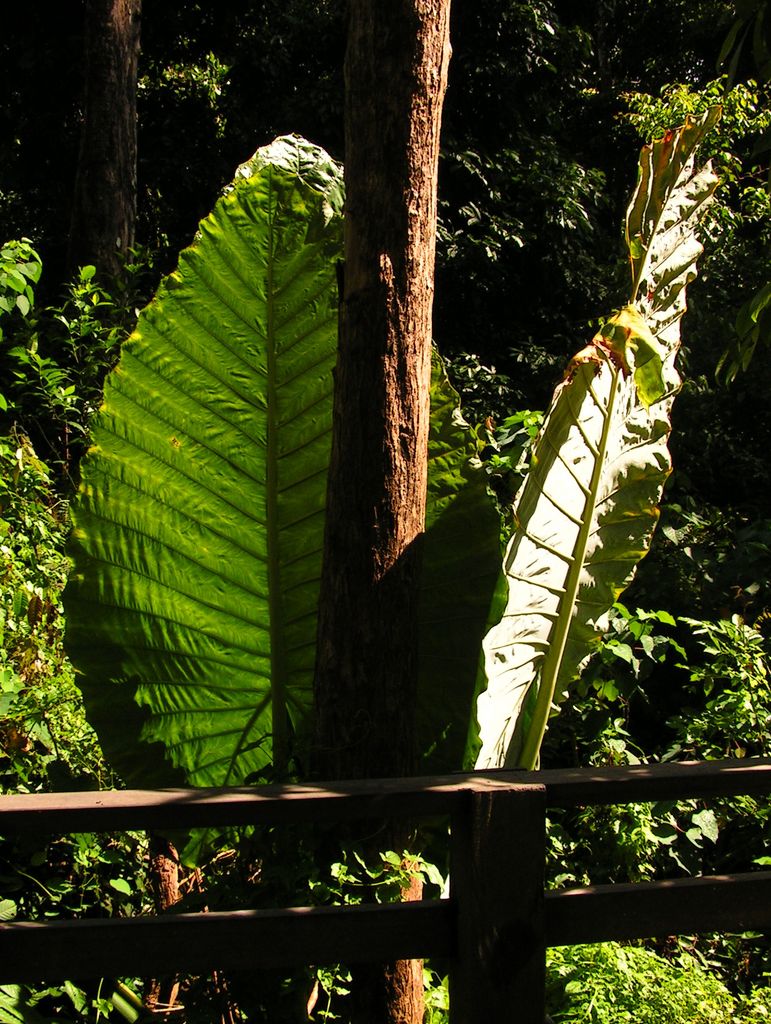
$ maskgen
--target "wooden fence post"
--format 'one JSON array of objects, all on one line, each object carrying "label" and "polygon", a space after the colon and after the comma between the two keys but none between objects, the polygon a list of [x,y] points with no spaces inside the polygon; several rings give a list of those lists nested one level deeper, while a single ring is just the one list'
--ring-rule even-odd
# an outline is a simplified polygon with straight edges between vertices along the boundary
[{"label": "wooden fence post", "polygon": [[457,952],[450,969],[450,1024],[544,1024],[545,962],[544,922],[545,788],[539,785],[514,785],[487,778],[471,783],[452,820],[451,861],[451,894],[457,905],[458,917]]}]

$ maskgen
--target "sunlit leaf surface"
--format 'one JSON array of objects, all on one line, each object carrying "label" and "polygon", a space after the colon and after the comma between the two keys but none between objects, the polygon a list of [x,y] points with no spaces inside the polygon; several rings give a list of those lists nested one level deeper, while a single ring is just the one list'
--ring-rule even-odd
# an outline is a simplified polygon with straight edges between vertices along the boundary
[{"label": "sunlit leaf surface", "polygon": [[488,633],[484,645],[488,687],[477,702],[482,746],[477,767],[535,766],[549,715],[565,696],[606,626],[610,606],[632,577],[636,565],[648,548],[657,517],[661,491],[671,465],[667,446],[672,398],[679,383],[675,362],[687,283],[694,277],[701,248],[694,230],[718,181],[709,168],[694,172],[694,152],[717,115],[711,112],[643,149],[637,186],[626,220],[633,283],[628,305],[572,361],[557,389],[533,453],[532,468],[516,501],[516,529],[504,559],[509,594],[502,620]]}]

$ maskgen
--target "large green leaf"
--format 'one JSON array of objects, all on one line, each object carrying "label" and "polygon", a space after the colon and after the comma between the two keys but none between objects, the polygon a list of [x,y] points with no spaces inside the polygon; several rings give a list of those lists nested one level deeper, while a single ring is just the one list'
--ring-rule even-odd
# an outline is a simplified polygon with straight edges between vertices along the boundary
[{"label": "large green leaf", "polygon": [[500,517],[488,490],[487,478],[478,456],[482,444],[477,434],[461,416],[458,395],[448,381],[439,359],[435,354],[432,377],[426,527],[423,543],[419,608],[419,669],[416,727],[422,772],[445,771],[472,766],[476,748],[476,729],[474,725],[474,706],[483,678],[480,668],[481,642],[490,623],[491,604],[501,572]]},{"label": "large green leaf", "polygon": [[337,305],[336,262],[341,252],[341,171],[322,150],[293,137],[278,140],[241,168],[234,185],[201,224],[198,235],[141,319],[108,383],[73,511],[73,573],[65,595],[68,624],[67,643],[87,704],[105,750],[125,777],[148,783],[172,780],[168,759],[190,784],[234,784],[262,774],[273,761],[278,772],[286,770],[294,731],[305,723],[311,699],[326,476],[330,446],[332,373],[336,352]]},{"label": "large green leaf", "polygon": [[[341,254],[340,211],[343,196],[340,171],[323,152],[294,137],[262,149],[246,164],[180,260],[180,266],[142,316],[107,387],[74,509],[73,572],[66,593],[69,648],[92,721],[109,756],[126,777],[146,785],[176,780],[201,785],[235,783],[285,770],[293,739],[308,724],[315,653],[316,617],[332,407],[332,369],[336,355],[335,264]],[[478,438],[464,422],[437,356],[433,376],[427,520],[420,602],[420,674],[417,704],[419,750],[434,767],[456,768],[464,758],[474,699],[480,646],[500,565],[499,522],[477,455]]]},{"label": "large green leaf", "polygon": [[531,470],[515,503],[516,530],[503,560],[509,593],[502,620],[489,632],[484,642],[488,687],[477,702],[482,746],[477,767],[535,766],[548,718],[582,668],[606,625],[608,612],[647,549],[656,522],[661,491],[670,467],[667,443],[671,402],[679,380],[674,363],[679,341],[679,320],[685,308],[685,285],[695,274],[695,262],[701,250],[694,228],[718,181],[709,169],[694,173],[694,151],[716,116],[711,113],[643,149],[637,188],[628,212],[627,228],[633,283],[629,305],[614,317],[572,361],[556,392],[533,452]]}]

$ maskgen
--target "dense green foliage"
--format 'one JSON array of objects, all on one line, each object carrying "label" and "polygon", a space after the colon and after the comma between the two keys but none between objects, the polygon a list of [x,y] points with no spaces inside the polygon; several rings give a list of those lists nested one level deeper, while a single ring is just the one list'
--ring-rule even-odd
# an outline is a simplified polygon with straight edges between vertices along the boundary
[{"label": "dense green foliage", "polygon": [[62,650],[63,621],[61,595],[68,571],[63,549],[66,532],[66,505],[52,490],[49,474],[24,437],[12,433],[0,441],[0,549],[3,555],[2,588],[0,592],[0,627],[3,645],[0,654],[0,684],[4,759],[1,763],[3,789],[33,792],[59,788],[96,787],[110,784],[94,735],[79,715],[67,711],[82,704],[71,667]]},{"label": "dense green foliage", "polygon": [[[64,625],[61,597],[69,566],[63,549],[67,530],[67,505],[52,486],[50,474],[25,437],[13,432],[0,439],[0,636],[0,793],[111,788],[117,781],[102,755],[96,736],[86,721],[81,696],[62,646]],[[137,835],[102,836],[81,834],[65,836],[0,837],[0,921],[51,917],[76,917],[111,914],[123,916],[138,912],[145,903],[146,837]],[[107,1015],[121,1000],[109,982],[83,989],[70,982],[41,989],[0,985],[0,1020],[42,1022],[52,1019],[92,1020],[94,1011]]]},{"label": "dense green foliage", "polygon": [[655,1024],[685,1022],[692,1024],[760,1024],[767,1020],[771,1004],[768,991],[755,997],[734,1000],[723,983],[712,976],[692,958],[681,954],[676,964],[647,949],[600,944],[595,946],[575,947],[565,950],[551,950],[548,959],[548,1007],[555,1024],[620,1024],[627,1021],[637,1024]]}]

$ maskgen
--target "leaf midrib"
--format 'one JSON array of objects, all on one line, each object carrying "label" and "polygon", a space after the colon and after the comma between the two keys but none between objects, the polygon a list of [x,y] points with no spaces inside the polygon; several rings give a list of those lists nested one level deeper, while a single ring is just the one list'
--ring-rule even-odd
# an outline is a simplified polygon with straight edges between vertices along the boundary
[{"label": "leaf midrib", "polygon": [[277,398],[278,391],[275,310],[274,306],[275,218],[276,192],[272,172],[269,176],[268,234],[266,307],[267,379],[267,443],[266,458],[267,502],[268,596],[271,668],[270,691],[272,721],[273,767],[281,775],[286,773],[288,758],[288,745],[286,699],[286,670],[283,637],[284,630],[279,558],[278,485],[278,464],[279,460]]},{"label": "leaf midrib", "polygon": [[[612,375],[609,396],[604,415],[603,428],[594,463],[581,526],[572,551],[572,559],[565,580],[565,595],[561,604],[561,613],[555,624],[555,633],[551,640],[541,671],[541,682],[539,687],[531,725],[527,731],[519,761],[519,766],[534,768],[544,736],[567,641],[569,636],[589,539],[594,525],[594,517],[613,415],[613,411],[619,388],[618,371],[607,359],[606,363]],[[588,390],[600,410],[603,410],[590,384]]]}]

